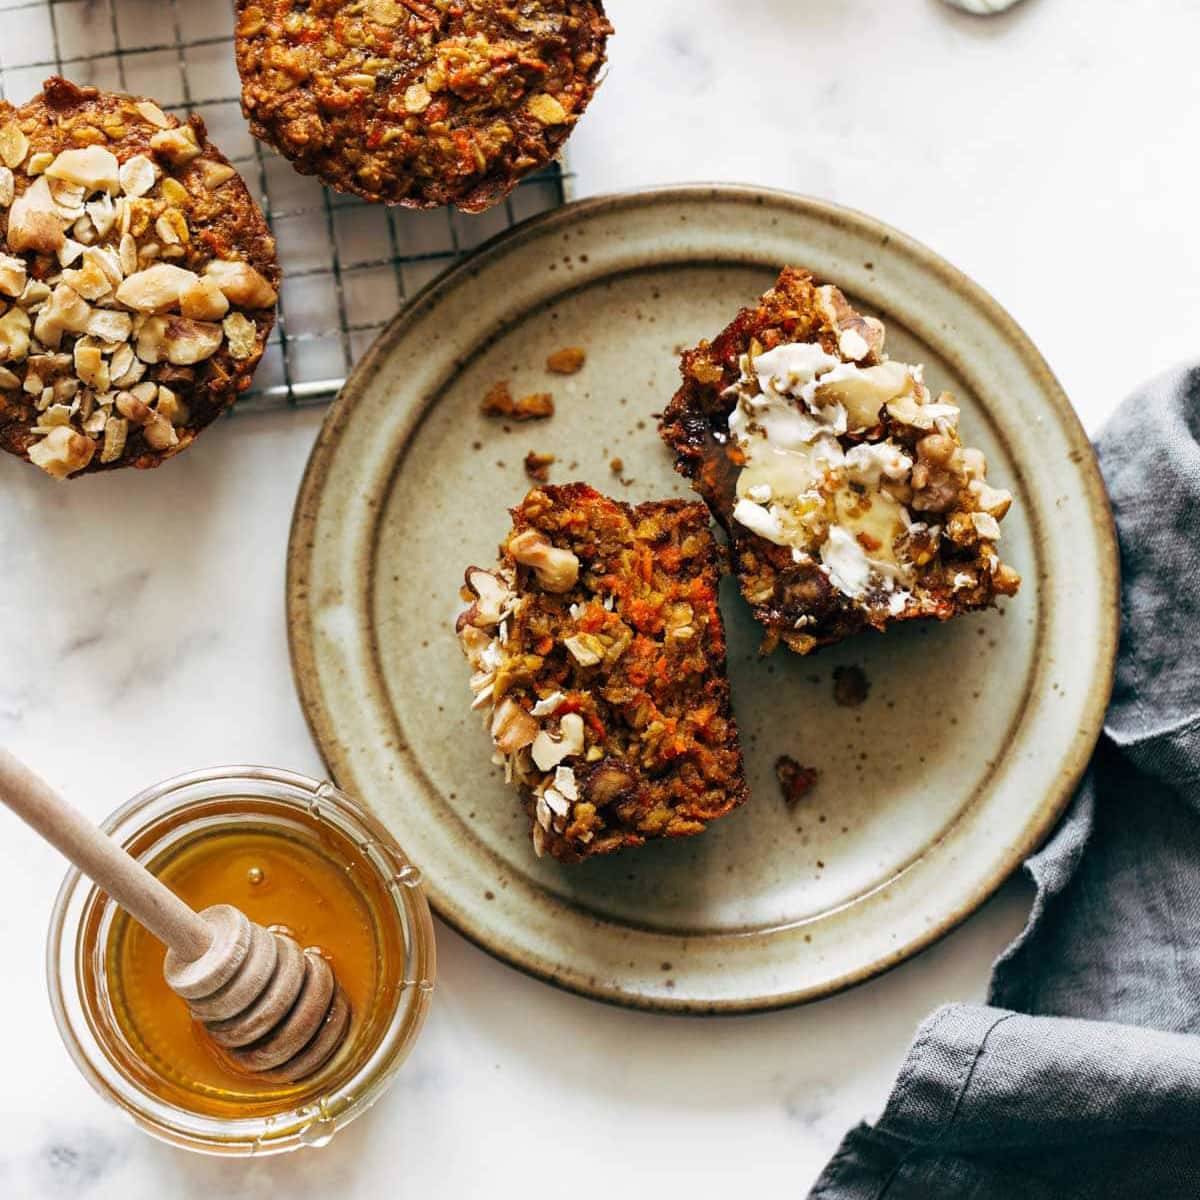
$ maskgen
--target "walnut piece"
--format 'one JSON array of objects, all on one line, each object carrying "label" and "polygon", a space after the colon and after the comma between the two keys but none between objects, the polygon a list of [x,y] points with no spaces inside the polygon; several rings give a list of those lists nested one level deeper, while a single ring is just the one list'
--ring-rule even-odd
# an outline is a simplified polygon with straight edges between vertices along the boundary
[{"label": "walnut piece", "polygon": [[214,280],[206,276],[182,289],[180,293],[180,311],[183,316],[199,320],[222,320],[229,311],[229,302]]},{"label": "walnut piece", "polygon": [[164,129],[152,136],[149,143],[152,150],[166,158],[173,166],[183,166],[200,155],[201,151],[194,131],[190,125],[181,125],[177,127]]},{"label": "walnut piece", "polygon": [[527,530],[509,539],[508,551],[516,561],[533,569],[539,582],[545,591],[559,594],[570,591],[579,579],[580,561],[573,552],[555,547],[540,533],[534,530]]},{"label": "walnut piece", "polygon": [[120,188],[118,159],[110,150],[101,145],[89,145],[85,147],[61,151],[45,170],[45,176],[50,179],[61,180],[88,191],[103,191],[115,194]]},{"label": "walnut piece", "polygon": [[206,360],[214,355],[220,347],[222,339],[222,326],[210,323],[197,321],[186,318],[171,319],[167,324],[164,339],[167,360],[176,365],[192,365]]},{"label": "walnut piece", "polygon": [[29,146],[27,137],[15,122],[10,122],[0,129],[0,159],[8,169],[15,169],[25,160]]},{"label": "walnut piece", "polygon": [[44,439],[29,447],[29,460],[56,479],[64,479],[88,466],[96,450],[96,444],[88,437],[71,429],[69,425],[61,425],[51,430]]},{"label": "walnut piece", "polygon": [[206,265],[206,278],[212,278],[230,303],[249,309],[270,307],[276,303],[277,293],[267,280],[254,268],[246,263],[238,261],[215,260]]},{"label": "walnut piece", "polygon": [[0,294],[14,298],[19,297],[24,290],[27,280],[27,270],[24,260],[16,257],[0,253]]},{"label": "walnut piece", "polygon": [[36,253],[55,254],[65,243],[64,221],[58,216],[45,177],[38,177],[13,203],[9,211],[7,238],[8,247],[12,252],[32,251]]},{"label": "walnut piece", "polygon": [[250,358],[256,349],[257,341],[257,331],[255,325],[243,313],[236,311],[231,313],[225,318],[222,327],[229,349],[230,354],[234,359],[243,360]]},{"label": "walnut piece", "polygon": [[501,620],[505,610],[512,600],[512,594],[507,582],[497,574],[472,566],[466,573],[466,585],[477,599],[463,615],[459,625],[468,625],[480,628],[497,626]]},{"label": "walnut piece", "polygon": [[22,362],[29,353],[31,321],[27,313],[19,307],[13,307],[0,318],[0,362]]},{"label": "walnut piece", "polygon": [[583,720],[578,713],[568,713],[561,719],[559,735],[557,739],[545,730],[538,733],[532,743],[532,758],[540,771],[552,771],[567,758],[581,754],[585,745]]},{"label": "walnut piece", "polygon": [[540,736],[538,723],[511,698],[505,698],[495,709],[491,726],[491,733],[497,747],[502,754],[513,754],[531,744]]},{"label": "walnut piece", "polygon": [[116,299],[120,303],[141,313],[160,313],[179,308],[183,291],[199,283],[199,277],[193,272],[168,263],[157,263],[150,267],[127,276],[117,290]]},{"label": "walnut piece", "polygon": [[125,195],[136,198],[144,195],[153,188],[158,176],[158,168],[146,155],[135,155],[120,166],[119,175],[120,186]]}]

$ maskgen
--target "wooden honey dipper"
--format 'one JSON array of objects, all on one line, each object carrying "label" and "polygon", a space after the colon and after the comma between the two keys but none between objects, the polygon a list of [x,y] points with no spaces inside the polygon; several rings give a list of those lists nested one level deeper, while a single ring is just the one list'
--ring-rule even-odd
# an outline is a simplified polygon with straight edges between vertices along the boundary
[{"label": "wooden honey dipper", "polygon": [[340,1046],[349,1029],[350,1007],[328,963],[316,949],[302,950],[294,937],[255,924],[233,905],[214,905],[197,914],[145,868],[57,794],[30,769],[0,747],[0,799],[168,948],[163,967],[165,980],[232,1063],[244,1071],[278,1082],[293,1083],[317,1071]]}]

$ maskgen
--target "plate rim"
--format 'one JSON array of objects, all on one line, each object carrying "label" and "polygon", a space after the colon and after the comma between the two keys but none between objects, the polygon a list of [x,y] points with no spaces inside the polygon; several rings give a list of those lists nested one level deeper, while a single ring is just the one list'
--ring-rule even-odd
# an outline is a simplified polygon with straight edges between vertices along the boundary
[{"label": "plate rim", "polygon": [[492,237],[413,294],[383,328],[355,366],[327,412],[307,462],[293,509],[286,560],[285,613],[290,664],[297,697],[315,746],[335,782],[351,772],[334,730],[321,684],[310,617],[308,579],[323,484],[348,417],[372,379],[376,365],[431,299],[477,273],[482,262],[501,256],[515,246],[595,214],[620,209],[709,199],[781,207],[891,242],[988,315],[1031,371],[1041,380],[1078,462],[1103,564],[1097,588],[1108,597],[1103,641],[1097,644],[1097,671],[1080,725],[1080,731],[1025,834],[959,904],[894,955],[864,965],[825,982],[784,994],[717,1001],[632,993],[592,984],[585,977],[551,969],[473,923],[469,914],[444,900],[437,882],[426,877],[428,899],[437,916],[461,936],[491,956],[533,978],[570,993],[623,1008],[679,1015],[742,1015],[781,1010],[835,995],[886,974],[943,939],[981,908],[1049,836],[1071,800],[1098,743],[1114,685],[1120,626],[1119,548],[1110,502],[1093,446],[1061,383],[1024,329],[988,291],[928,246],[889,224],[853,208],[790,191],[745,184],[699,183],[626,190],[572,201]]}]

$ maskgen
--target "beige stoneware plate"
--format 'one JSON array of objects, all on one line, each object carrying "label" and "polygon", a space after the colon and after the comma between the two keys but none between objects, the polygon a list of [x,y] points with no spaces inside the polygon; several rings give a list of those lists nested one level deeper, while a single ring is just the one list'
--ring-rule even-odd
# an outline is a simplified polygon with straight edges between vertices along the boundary
[{"label": "beige stoneware plate", "polygon": [[[811,1000],[864,980],[915,953],[969,915],[1050,831],[1092,752],[1109,695],[1116,643],[1119,586],[1111,516],[1087,437],[1046,364],[1012,320],[978,287],[922,246],[869,218],[810,199],[749,189],[694,187],[588,200],[538,219],[495,241],[420,294],[377,340],[330,411],[300,492],[290,547],[288,611],[295,674],[309,723],[338,785],[361,797],[390,824],[424,874],[437,912],[475,942],[526,972],[595,998],[664,1011],[744,1012]],[[962,399],[964,437],[987,451],[993,479],[1018,497],[1004,528],[1004,554],[1026,577],[1021,595],[998,612],[865,638],[815,657],[756,658],[757,632],[732,586],[724,594],[734,698],[745,744],[752,801],[703,836],[569,868],[533,857],[525,818],[490,760],[490,740],[469,707],[468,674],[451,631],[464,567],[491,563],[513,506],[528,488],[521,462],[530,449],[557,454],[552,481],[585,480],[629,502],[689,493],[656,435],[655,416],[676,388],[678,349],[718,330],[787,263],[804,264],[888,321],[892,354],[927,364],[930,383]],[[518,393],[552,390],[559,408],[553,421],[505,428],[479,415],[481,397],[502,378]],[[819,768],[820,783],[796,812],[785,808],[772,769],[782,753]],[[860,708],[834,704],[831,675],[841,665],[861,666],[872,687]],[[570,380],[545,374],[546,354],[570,344],[588,348],[587,367]]]}]

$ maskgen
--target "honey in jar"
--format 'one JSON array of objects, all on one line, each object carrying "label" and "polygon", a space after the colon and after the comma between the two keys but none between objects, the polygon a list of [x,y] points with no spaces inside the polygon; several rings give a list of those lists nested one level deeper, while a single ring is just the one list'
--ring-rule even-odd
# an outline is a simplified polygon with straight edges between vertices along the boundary
[{"label": "honey in jar", "polygon": [[228,1061],[163,978],[164,945],[120,910],[112,916],[102,948],[107,995],[102,999],[127,1051],[125,1067],[145,1092],[204,1117],[238,1119],[284,1112],[329,1089],[378,1037],[396,1009],[399,989],[404,988],[405,945],[387,880],[366,862],[362,847],[335,826],[306,810],[280,811],[273,802],[261,798],[234,797],[208,804],[200,821],[195,812],[179,814],[191,829],[146,860],[151,871],[196,911],[218,903],[232,904],[262,926],[284,928],[304,947],[317,947],[327,959],[351,1006],[351,1025],[344,1043],[329,1063],[312,1077],[288,1085],[245,1073]]}]

